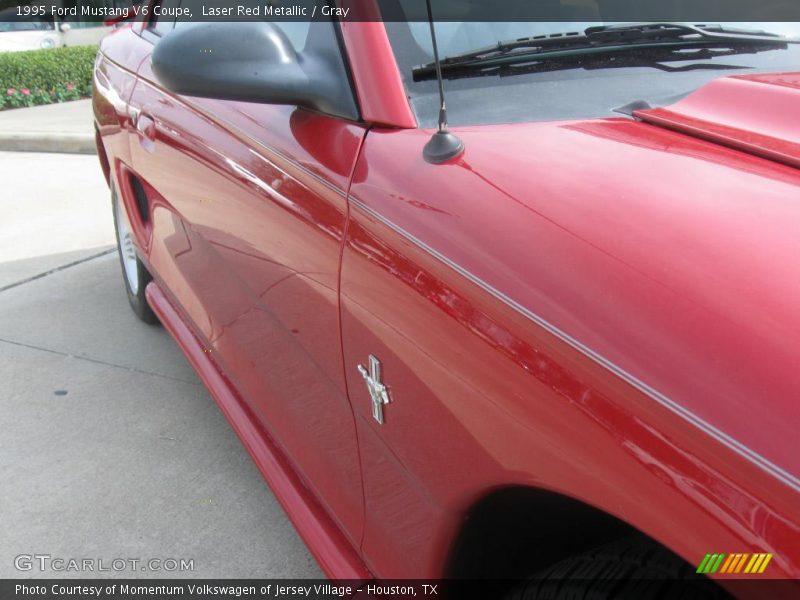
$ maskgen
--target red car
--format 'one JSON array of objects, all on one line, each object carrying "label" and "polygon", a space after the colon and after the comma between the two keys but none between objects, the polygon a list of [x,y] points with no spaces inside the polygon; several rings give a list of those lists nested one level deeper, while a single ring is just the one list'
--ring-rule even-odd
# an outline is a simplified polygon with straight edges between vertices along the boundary
[{"label": "red car", "polygon": [[174,11],[152,16],[105,38],[96,62],[94,103],[98,154],[111,190],[126,289],[133,309],[144,321],[164,323],[207,386],[328,577],[335,578],[546,578],[531,598],[558,590],[594,589],[602,577],[710,579],[737,593],[733,580],[800,578],[800,98],[800,49],[784,34],[800,31],[794,23],[704,26],[582,23],[439,23],[437,36],[450,133],[437,133],[440,105],[428,23],[324,21],[175,24]]}]

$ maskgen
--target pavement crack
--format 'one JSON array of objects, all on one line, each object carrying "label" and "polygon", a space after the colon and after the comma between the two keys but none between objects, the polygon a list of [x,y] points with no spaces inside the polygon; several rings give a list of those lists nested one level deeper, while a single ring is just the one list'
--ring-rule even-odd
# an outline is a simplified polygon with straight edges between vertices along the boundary
[{"label": "pavement crack", "polygon": [[194,381],[172,376],[149,371],[86,356],[77,355],[67,352],[56,350],[22,342],[0,338],[0,343],[3,343],[54,354],[65,357],[72,358],[128,371],[144,375],[162,378],[183,383],[199,386],[201,385],[198,381]]},{"label": "pavement crack", "polygon": [[117,251],[116,246],[96,254],[71,262],[13,283],[0,287],[0,292],[37,280],[58,272],[81,264],[112,253]]}]

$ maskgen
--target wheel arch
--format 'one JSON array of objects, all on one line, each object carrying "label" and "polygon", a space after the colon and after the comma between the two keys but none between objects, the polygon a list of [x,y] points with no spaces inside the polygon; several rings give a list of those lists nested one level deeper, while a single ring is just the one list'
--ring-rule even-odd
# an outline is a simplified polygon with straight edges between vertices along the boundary
[{"label": "wheel arch", "polygon": [[444,578],[490,578],[517,579],[527,577],[551,564],[601,545],[629,536],[638,536],[661,547],[668,552],[673,552],[628,523],[593,506],[559,493],[539,488],[523,486],[508,486],[488,492],[470,507],[452,543],[445,563]]}]

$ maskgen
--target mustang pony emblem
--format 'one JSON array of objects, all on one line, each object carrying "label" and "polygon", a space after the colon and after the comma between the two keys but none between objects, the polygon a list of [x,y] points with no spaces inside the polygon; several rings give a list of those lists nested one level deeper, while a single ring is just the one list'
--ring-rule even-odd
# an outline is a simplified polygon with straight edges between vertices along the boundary
[{"label": "mustang pony emblem", "polygon": [[362,365],[357,365],[358,370],[366,382],[367,388],[372,400],[372,415],[379,424],[384,424],[383,404],[387,404],[391,401],[389,396],[387,387],[381,382],[381,362],[373,355],[369,355],[369,371]]}]

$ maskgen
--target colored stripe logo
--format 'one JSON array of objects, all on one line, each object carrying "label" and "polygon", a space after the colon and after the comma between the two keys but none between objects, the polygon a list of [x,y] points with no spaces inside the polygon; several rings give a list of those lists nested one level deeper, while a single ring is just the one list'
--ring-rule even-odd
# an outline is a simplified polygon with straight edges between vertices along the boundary
[{"label": "colored stripe logo", "polygon": [[710,553],[705,555],[697,569],[696,573],[709,574],[719,573],[722,574],[760,574],[764,572],[773,555],[770,553],[732,553],[728,554],[722,553]]}]

